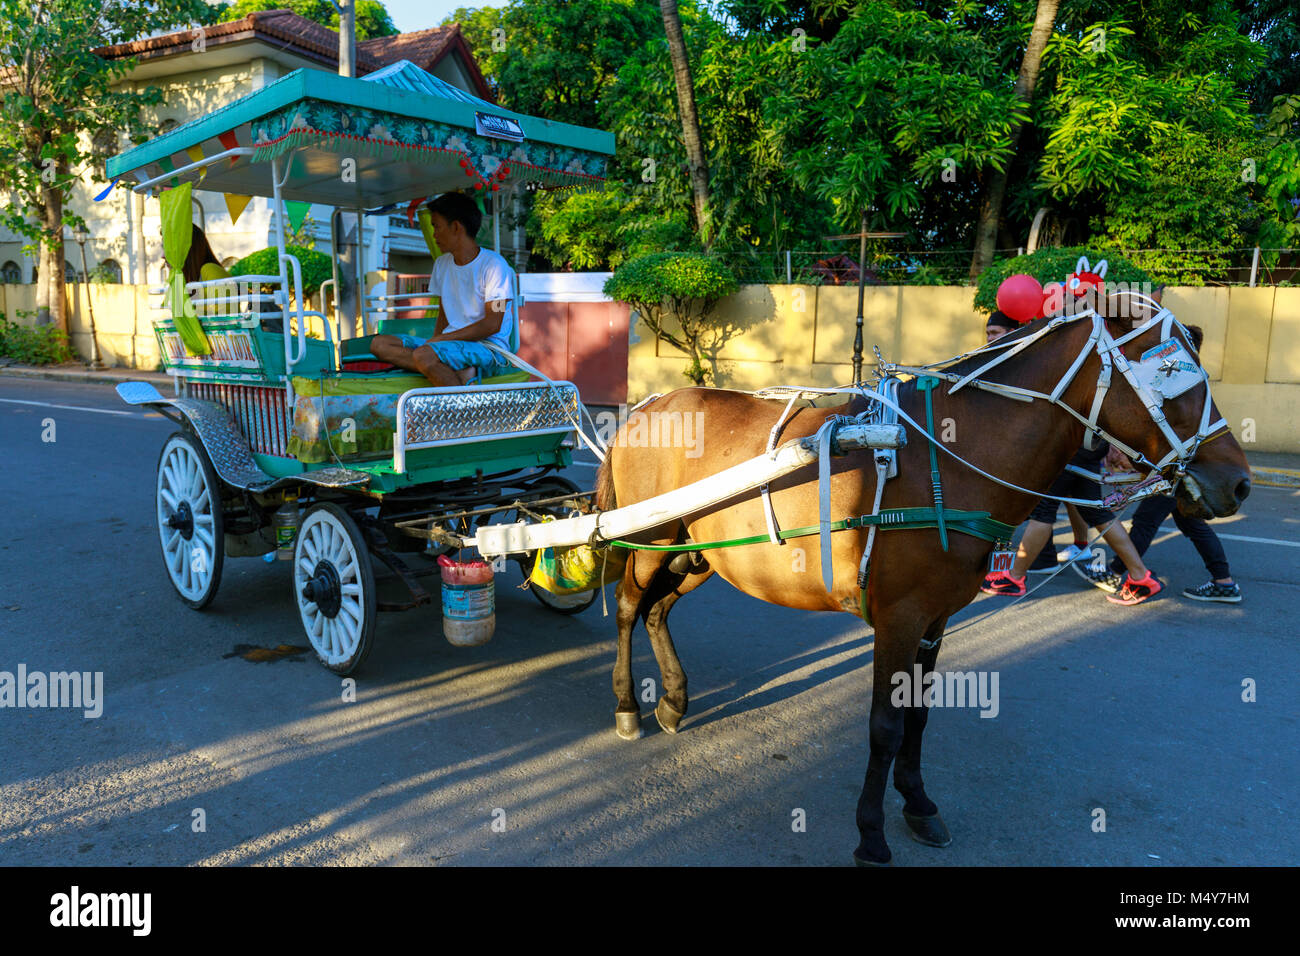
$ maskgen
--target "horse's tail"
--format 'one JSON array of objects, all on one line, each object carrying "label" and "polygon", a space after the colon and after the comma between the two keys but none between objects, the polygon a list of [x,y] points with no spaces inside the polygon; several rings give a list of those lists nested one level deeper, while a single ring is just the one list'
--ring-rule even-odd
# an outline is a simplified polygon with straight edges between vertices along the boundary
[{"label": "horse's tail", "polygon": [[599,510],[611,510],[617,507],[616,495],[612,471],[612,457],[615,447],[611,445],[608,449],[604,460],[599,467],[596,479],[596,505]]}]

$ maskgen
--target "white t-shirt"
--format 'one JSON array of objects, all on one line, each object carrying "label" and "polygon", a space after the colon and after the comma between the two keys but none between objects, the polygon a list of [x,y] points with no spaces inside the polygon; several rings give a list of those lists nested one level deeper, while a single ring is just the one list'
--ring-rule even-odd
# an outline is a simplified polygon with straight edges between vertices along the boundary
[{"label": "white t-shirt", "polygon": [[447,321],[446,331],[453,331],[475,323],[484,317],[486,304],[495,300],[507,300],[508,306],[499,331],[483,340],[508,350],[515,320],[513,297],[513,270],[500,254],[481,247],[475,258],[466,265],[456,265],[452,253],[444,253],[435,260],[428,292],[440,296],[440,308]]}]

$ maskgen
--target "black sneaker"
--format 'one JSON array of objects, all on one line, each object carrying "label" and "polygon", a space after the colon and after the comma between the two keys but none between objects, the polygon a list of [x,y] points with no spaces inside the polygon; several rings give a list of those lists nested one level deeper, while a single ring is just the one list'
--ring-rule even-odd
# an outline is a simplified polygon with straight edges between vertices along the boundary
[{"label": "black sneaker", "polygon": [[1027,569],[1028,573],[1048,573],[1056,570],[1059,565],[1057,553],[1053,543],[1048,541]]},{"label": "black sneaker", "polygon": [[1110,594],[1118,593],[1124,578],[1110,569],[1103,561],[1086,565],[1081,562],[1075,562],[1070,565],[1072,569],[1092,585]]},{"label": "black sneaker", "polygon": [[1197,601],[1228,603],[1240,603],[1243,598],[1239,587],[1235,582],[1229,585],[1219,584],[1212,580],[1194,588],[1188,587],[1182,592],[1183,596]]}]

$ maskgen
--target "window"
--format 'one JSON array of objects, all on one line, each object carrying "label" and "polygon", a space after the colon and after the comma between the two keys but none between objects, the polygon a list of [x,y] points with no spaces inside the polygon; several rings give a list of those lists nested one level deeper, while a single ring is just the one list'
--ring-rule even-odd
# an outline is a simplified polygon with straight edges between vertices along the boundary
[{"label": "window", "polygon": [[122,268],[114,259],[106,259],[92,271],[92,279],[97,282],[111,284],[121,284],[123,280]]},{"label": "window", "polygon": [[70,262],[65,261],[65,282],[70,283],[76,283],[81,281],[79,273]]},{"label": "window", "polygon": [[0,282],[7,284],[20,284],[22,280],[21,270],[15,261],[6,261],[0,269]]}]

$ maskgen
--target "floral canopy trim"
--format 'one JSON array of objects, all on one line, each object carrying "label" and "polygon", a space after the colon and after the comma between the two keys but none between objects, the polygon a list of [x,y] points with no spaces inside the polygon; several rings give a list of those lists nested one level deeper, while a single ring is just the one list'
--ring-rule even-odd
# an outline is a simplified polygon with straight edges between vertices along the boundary
[{"label": "floral canopy trim", "polygon": [[257,151],[249,158],[252,163],[264,162],[297,148],[308,145],[338,152],[350,152],[408,162],[444,165],[448,154],[458,155],[469,186],[496,191],[505,182],[536,181],[550,187],[599,184],[603,180],[607,157],[584,150],[528,141],[517,143],[483,137],[459,127],[430,120],[419,120],[382,111],[347,106],[307,99],[254,121],[251,128],[252,147]]}]

